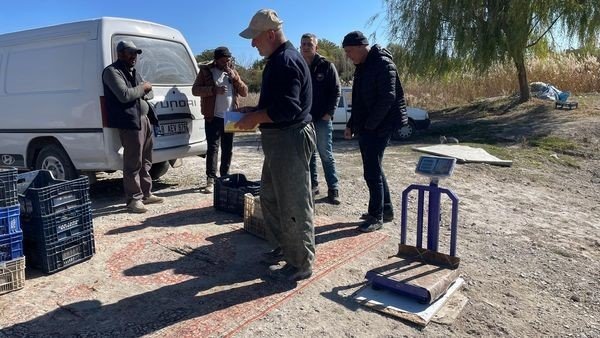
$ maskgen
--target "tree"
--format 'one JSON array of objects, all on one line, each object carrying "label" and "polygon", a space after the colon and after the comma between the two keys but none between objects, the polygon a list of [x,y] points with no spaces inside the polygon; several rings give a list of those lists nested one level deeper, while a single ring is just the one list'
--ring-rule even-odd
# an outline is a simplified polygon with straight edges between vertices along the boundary
[{"label": "tree", "polygon": [[596,0],[383,0],[386,9],[385,19],[389,24],[388,28],[391,39],[399,42],[402,47],[410,52],[411,69],[423,72],[442,71],[455,61],[475,66],[484,71],[495,62],[511,59],[515,66],[520,90],[520,102],[526,102],[530,97],[526,68],[526,57],[530,48],[553,39],[557,35],[564,38],[577,38],[582,46],[594,45],[600,31],[600,1]]},{"label": "tree", "polygon": [[198,63],[209,62],[213,60],[214,58],[214,49],[206,49],[201,53],[195,56],[196,62]]}]

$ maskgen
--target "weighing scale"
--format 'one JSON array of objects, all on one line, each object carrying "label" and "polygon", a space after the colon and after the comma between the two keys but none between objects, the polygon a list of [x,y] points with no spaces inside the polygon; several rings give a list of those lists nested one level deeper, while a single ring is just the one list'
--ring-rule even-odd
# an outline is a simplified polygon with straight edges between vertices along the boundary
[{"label": "weighing scale", "polygon": [[[443,296],[459,277],[459,272],[458,268],[460,260],[456,255],[458,210],[458,198],[451,190],[438,187],[439,181],[452,175],[456,162],[456,158],[451,158],[431,156],[421,156],[416,167],[416,173],[430,178],[429,185],[412,184],[402,192],[401,229],[401,238],[397,255],[391,258],[393,260],[390,264],[368,271],[366,277],[374,290],[383,289],[412,298],[423,304],[431,304]],[[442,195],[447,195],[452,202],[451,232],[449,254],[439,253],[440,200]],[[407,245],[407,231],[408,197],[410,192],[418,191],[417,208],[416,245]],[[428,196],[427,231],[427,248],[423,248],[423,235],[425,196],[426,191]]]}]

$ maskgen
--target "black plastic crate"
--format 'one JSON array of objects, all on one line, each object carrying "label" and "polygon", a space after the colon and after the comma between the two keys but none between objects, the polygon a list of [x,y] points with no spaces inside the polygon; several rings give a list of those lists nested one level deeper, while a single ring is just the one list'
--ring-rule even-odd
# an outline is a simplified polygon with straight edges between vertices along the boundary
[{"label": "black plastic crate", "polygon": [[84,205],[50,215],[44,216],[37,216],[26,219],[24,218],[22,222],[22,226],[25,239],[42,243],[47,247],[54,245],[58,242],[64,240],[77,234],[92,230],[93,224],[92,220],[91,203],[89,202]]},{"label": "black plastic crate", "polygon": [[44,249],[44,247],[41,243],[37,243],[28,239],[25,240],[25,252],[28,266],[39,269],[48,274],[56,272],[91,258],[95,252],[95,244],[92,230],[71,237],[54,245]]},{"label": "black plastic crate", "polygon": [[2,167],[0,170],[0,208],[12,206],[18,204],[17,193],[17,168],[6,168]]},{"label": "black plastic crate", "polygon": [[20,220],[20,206],[17,204],[9,207],[5,207],[0,208],[0,235],[3,235],[15,233],[21,231]]},{"label": "black plastic crate", "polygon": [[23,234],[21,231],[11,234],[4,235],[0,235],[0,262],[12,260],[23,256]]},{"label": "black plastic crate", "polygon": [[21,208],[22,218],[36,216],[45,216],[73,208],[79,207],[89,202],[89,181],[87,176],[82,176],[76,179],[67,181],[54,179],[50,171],[44,170],[38,170],[17,175],[17,181],[18,197]]},{"label": "black plastic crate", "polygon": [[247,192],[253,195],[258,195],[260,191],[260,182],[248,181],[244,174],[234,174],[221,177],[216,180],[213,198],[213,205],[218,210],[234,213],[243,216],[244,214],[244,196]]}]

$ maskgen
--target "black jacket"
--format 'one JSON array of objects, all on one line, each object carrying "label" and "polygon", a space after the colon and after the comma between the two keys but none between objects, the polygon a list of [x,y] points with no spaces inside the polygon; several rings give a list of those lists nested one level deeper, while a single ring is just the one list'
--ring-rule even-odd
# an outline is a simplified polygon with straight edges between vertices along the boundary
[{"label": "black jacket", "polygon": [[400,82],[396,67],[393,62],[391,53],[387,50],[378,45],[373,44],[364,63],[357,65],[355,70],[352,93],[352,114],[346,126],[355,133],[368,132],[374,132],[381,136],[392,132],[408,122],[403,88]]},{"label": "black jacket", "polygon": [[310,113],[312,117],[313,121],[321,119],[326,114],[333,116],[337,106],[341,93],[339,76],[334,64],[330,62],[317,53],[309,67],[311,74],[313,92],[312,105]]},{"label": "black jacket", "polygon": [[[118,60],[105,68],[102,75],[105,101],[105,107],[107,111],[107,127],[112,128],[141,130],[141,124],[142,104],[148,104],[148,118],[153,125],[158,125],[158,121],[151,104],[142,101],[153,97],[152,92],[145,94],[141,85],[143,81],[142,77],[134,68],[131,74],[127,69],[126,65],[122,61]],[[117,96],[110,87],[118,87],[119,92]],[[123,82],[126,87],[123,87]]]}]

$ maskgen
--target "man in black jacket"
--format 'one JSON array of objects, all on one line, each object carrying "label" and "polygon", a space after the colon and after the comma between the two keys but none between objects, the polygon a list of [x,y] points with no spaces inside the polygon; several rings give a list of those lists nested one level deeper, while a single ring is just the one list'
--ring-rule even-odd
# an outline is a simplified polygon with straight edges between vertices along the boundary
[{"label": "man in black jacket", "polygon": [[[318,45],[318,39],[314,34],[310,33],[302,34],[301,41],[301,53],[310,69],[312,82],[312,95],[313,93],[312,105],[310,113],[317,137],[317,150],[319,154],[328,188],[328,194],[327,198],[329,203],[336,205],[340,204],[338,177],[332,150],[332,144],[333,128],[332,119],[341,94],[339,77],[335,65],[317,53]],[[310,166],[311,176],[312,190],[315,195],[319,193],[316,157],[316,152],[314,152],[311,158]]]},{"label": "man in black jacket", "polygon": [[345,139],[351,139],[354,134],[359,134],[359,145],[363,162],[364,177],[369,190],[369,196],[368,212],[361,217],[365,220],[359,227],[360,232],[369,232],[378,230],[383,226],[383,222],[393,221],[393,209],[389,189],[382,166],[383,154],[393,132],[407,122],[406,107],[403,89],[394,63],[390,52],[378,45],[369,46],[367,38],[358,30],[347,34],[344,38],[342,45],[347,56],[356,66],[353,83],[352,96],[352,115],[348,122],[344,135]]},{"label": "man in black jacket", "polygon": [[118,128],[123,150],[123,183],[128,211],[135,213],[143,213],[147,211],[144,205],[154,203],[162,203],[164,199],[151,193],[152,181],[149,172],[152,165],[152,151],[153,147],[152,132],[152,124],[159,124],[151,106],[145,101],[153,98],[152,85],[144,80],[134,67],[136,63],[138,54],[143,52],[130,41],[120,41],[117,46],[118,60],[104,69],[102,76],[104,90],[105,106],[108,113],[107,117],[108,127],[113,128]]}]

